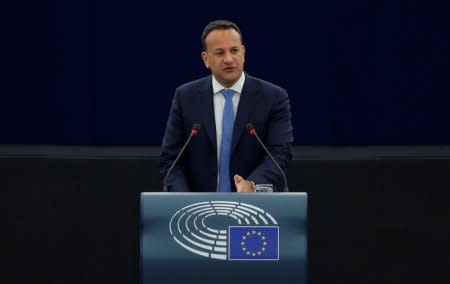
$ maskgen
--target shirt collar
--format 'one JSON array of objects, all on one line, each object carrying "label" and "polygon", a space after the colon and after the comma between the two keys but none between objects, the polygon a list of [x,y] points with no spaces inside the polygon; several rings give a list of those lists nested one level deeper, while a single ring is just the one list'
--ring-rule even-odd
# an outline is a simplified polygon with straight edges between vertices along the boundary
[{"label": "shirt collar", "polygon": [[214,76],[213,74],[212,79],[212,85],[214,94],[218,93],[219,92],[224,89],[231,89],[235,91],[236,93],[241,94],[245,80],[245,74],[246,73],[242,72],[241,76],[235,84],[229,88],[226,88],[220,84]]}]

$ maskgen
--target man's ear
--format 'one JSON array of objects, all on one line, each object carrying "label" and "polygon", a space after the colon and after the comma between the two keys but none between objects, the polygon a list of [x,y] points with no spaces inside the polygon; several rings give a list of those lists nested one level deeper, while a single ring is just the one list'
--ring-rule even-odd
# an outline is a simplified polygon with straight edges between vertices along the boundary
[{"label": "man's ear", "polygon": [[207,69],[209,69],[208,59],[208,55],[207,52],[203,51],[201,54],[202,59],[204,64]]}]

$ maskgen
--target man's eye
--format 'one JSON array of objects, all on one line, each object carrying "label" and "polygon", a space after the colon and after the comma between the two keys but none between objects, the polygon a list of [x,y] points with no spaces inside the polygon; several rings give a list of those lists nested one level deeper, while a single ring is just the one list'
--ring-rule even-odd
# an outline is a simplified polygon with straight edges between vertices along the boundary
[{"label": "man's eye", "polygon": [[221,52],[216,52],[215,55],[217,56],[221,56],[225,53]]},{"label": "man's eye", "polygon": [[239,49],[232,49],[231,52],[233,54],[235,54],[239,52]]}]

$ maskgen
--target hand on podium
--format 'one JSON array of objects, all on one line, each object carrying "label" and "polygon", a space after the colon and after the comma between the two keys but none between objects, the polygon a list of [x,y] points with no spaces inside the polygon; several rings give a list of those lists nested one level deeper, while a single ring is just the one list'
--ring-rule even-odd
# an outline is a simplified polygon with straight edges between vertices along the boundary
[{"label": "hand on podium", "polygon": [[234,175],[234,180],[237,191],[238,192],[255,192],[255,185],[253,181],[246,180],[242,177],[239,175]]}]

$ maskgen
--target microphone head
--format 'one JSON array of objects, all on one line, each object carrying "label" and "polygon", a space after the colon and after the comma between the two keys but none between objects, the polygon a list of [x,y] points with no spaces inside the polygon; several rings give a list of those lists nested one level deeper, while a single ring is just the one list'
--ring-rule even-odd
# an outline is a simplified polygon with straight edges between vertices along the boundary
[{"label": "microphone head", "polygon": [[200,124],[197,123],[193,125],[191,130],[191,134],[195,136],[196,135],[199,133],[201,127]]},{"label": "microphone head", "polygon": [[250,122],[246,124],[246,127],[249,133],[249,135],[253,135],[252,136],[256,134],[256,131],[252,123],[250,123]]}]

